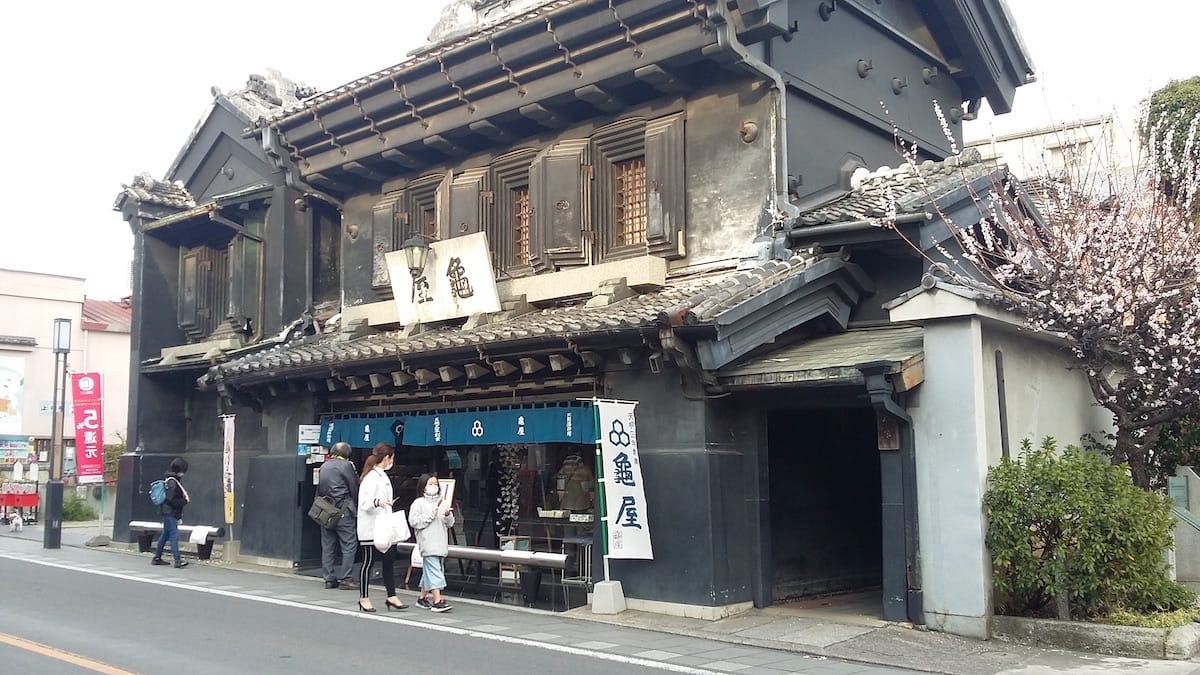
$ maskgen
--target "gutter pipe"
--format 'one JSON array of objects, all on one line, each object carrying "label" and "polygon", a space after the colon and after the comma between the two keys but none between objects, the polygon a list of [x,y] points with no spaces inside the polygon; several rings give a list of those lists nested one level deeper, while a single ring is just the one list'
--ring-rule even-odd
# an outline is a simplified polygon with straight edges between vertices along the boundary
[{"label": "gutter pipe", "polygon": [[[879,221],[867,220],[850,221],[808,226],[796,226],[791,228],[787,235],[789,239],[801,239],[873,229],[879,229]],[[898,215],[892,222],[897,225],[924,222],[930,219],[929,213],[922,212]]]},{"label": "gutter pipe", "polygon": [[735,28],[731,22],[725,0],[719,0],[710,4],[716,11],[714,21],[719,46],[735,55],[736,63],[752,74],[763,77],[770,82],[776,101],[776,114],[769,127],[775,144],[773,170],[774,193],[772,218],[783,219],[781,225],[791,225],[800,214],[799,209],[792,204],[788,198],[786,150],[786,86],[780,73],[775,69],[751,53],[737,38]]}]

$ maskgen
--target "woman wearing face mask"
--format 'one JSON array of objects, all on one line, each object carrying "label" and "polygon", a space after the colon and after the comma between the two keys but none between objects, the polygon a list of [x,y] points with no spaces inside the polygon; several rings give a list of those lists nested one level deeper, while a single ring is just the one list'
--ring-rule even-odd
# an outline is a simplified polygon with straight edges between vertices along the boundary
[{"label": "woman wearing face mask", "polygon": [[[394,499],[390,478],[385,473],[394,464],[394,447],[385,443],[379,443],[373,449],[372,453],[366,458],[360,480],[357,514],[357,531],[362,558],[359,587],[360,591],[359,610],[366,612],[376,612],[368,596],[368,587],[370,572],[377,550],[374,545],[375,520],[382,514],[391,512]],[[388,596],[385,602],[389,610],[407,608],[396,595],[394,568],[396,549],[393,544],[382,555],[382,576]]]},{"label": "woman wearing face mask", "polygon": [[427,473],[420,476],[417,486],[423,486],[423,494],[414,501],[409,512],[409,522],[416,534],[417,545],[423,560],[420,595],[416,604],[436,612],[445,612],[451,609],[442,597],[441,590],[446,587],[444,571],[444,560],[448,552],[448,541],[447,530],[454,525],[455,521],[450,504],[442,504],[440,487],[436,475]]}]

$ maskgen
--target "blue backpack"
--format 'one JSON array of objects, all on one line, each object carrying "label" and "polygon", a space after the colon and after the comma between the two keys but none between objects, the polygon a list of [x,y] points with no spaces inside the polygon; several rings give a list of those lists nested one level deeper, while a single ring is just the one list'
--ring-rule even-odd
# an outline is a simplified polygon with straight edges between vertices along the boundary
[{"label": "blue backpack", "polygon": [[151,501],[156,505],[161,505],[166,502],[167,488],[165,479],[159,479],[154,481],[150,484],[149,493]]}]

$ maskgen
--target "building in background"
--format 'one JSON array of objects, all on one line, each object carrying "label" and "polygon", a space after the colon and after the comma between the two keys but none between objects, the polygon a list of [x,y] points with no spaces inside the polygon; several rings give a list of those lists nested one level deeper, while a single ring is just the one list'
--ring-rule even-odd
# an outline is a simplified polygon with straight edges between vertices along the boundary
[{"label": "building in background", "polygon": [[[104,401],[104,443],[122,443],[125,437],[128,402],[128,365],[131,306],[128,298],[118,301],[91,300],[84,295],[84,278],[11,270],[0,270],[0,314],[3,318],[3,327],[0,331],[0,478],[10,477],[15,462],[29,464],[33,451],[48,451],[52,428],[55,359],[52,350],[52,331],[55,318],[66,318],[72,321],[71,349],[68,360],[69,372],[101,372]],[[72,409],[69,399],[66,404],[64,443],[64,477],[69,480],[74,472],[74,435],[69,421]],[[50,468],[43,457],[39,467],[44,472]]]}]

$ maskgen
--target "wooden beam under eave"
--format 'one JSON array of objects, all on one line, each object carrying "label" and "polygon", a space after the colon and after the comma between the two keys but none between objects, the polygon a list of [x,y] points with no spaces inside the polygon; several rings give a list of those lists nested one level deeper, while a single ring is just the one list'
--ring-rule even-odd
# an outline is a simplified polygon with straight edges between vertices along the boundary
[{"label": "wooden beam under eave", "polygon": [[424,368],[419,368],[414,371],[414,378],[421,387],[429,384],[432,382],[440,379],[440,374]]},{"label": "wooden beam under eave", "polygon": [[448,156],[455,157],[465,155],[466,151],[460,146],[454,143],[442,135],[434,135],[424,139],[424,144],[429,147],[443,153]]},{"label": "wooden beam under eave", "polygon": [[337,391],[343,388],[343,384],[334,378],[326,378],[325,382],[327,390],[331,392]]},{"label": "wooden beam under eave", "polygon": [[398,165],[410,169],[421,167],[422,162],[416,158],[399,150],[393,149],[383,150],[379,157],[392,164]]},{"label": "wooden beam under eave", "polygon": [[469,363],[464,365],[464,370],[468,380],[476,380],[491,374],[492,371],[483,365],[476,363]]},{"label": "wooden beam under eave", "polygon": [[494,142],[499,143],[505,143],[513,139],[512,135],[505,129],[488,120],[479,120],[470,124],[469,129],[475,133],[485,137]]},{"label": "wooden beam under eave", "polygon": [[368,387],[368,381],[362,377],[354,376],[348,376],[343,379],[350,390],[355,391]]},{"label": "wooden beam under eave", "polygon": [[619,112],[628,108],[628,103],[616,96],[612,92],[594,84],[578,88],[574,92],[575,96],[601,111],[609,113]]},{"label": "wooden beam under eave", "polygon": [[647,84],[662,93],[676,95],[688,92],[692,89],[687,83],[660,66],[652,64],[634,70],[635,78]]},{"label": "wooden beam under eave", "polygon": [[560,372],[564,370],[576,366],[575,362],[569,357],[561,354],[551,354],[548,359],[552,371],[556,372]]},{"label": "wooden beam under eave", "polygon": [[604,363],[604,356],[599,352],[588,350],[584,350],[579,352],[580,359],[584,367],[589,368],[596,368],[600,366]]},{"label": "wooden beam under eave", "polygon": [[414,381],[415,378],[409,373],[402,371],[392,371],[390,375],[393,385],[397,387],[402,387],[407,384]]},{"label": "wooden beam under eave", "polygon": [[439,374],[442,381],[446,383],[449,383],[460,378],[464,377],[465,373],[461,370],[452,366],[445,365],[439,367]]},{"label": "wooden beam under eave", "polygon": [[373,169],[359,162],[348,162],[342,166],[347,172],[372,182],[381,183],[389,178],[379,173]]},{"label": "wooden beam under eave", "polygon": [[534,358],[530,357],[522,357],[519,360],[521,370],[524,375],[531,375],[545,368],[545,364]]},{"label": "wooden beam under eave", "polygon": [[352,191],[351,187],[345,183],[334,179],[322,173],[312,173],[305,177],[307,181],[315,186],[337,193],[346,194]]},{"label": "wooden beam under eave", "polygon": [[370,373],[368,378],[373,389],[378,389],[391,384],[392,384],[392,379],[390,376],[377,373]]},{"label": "wooden beam under eave", "polygon": [[505,377],[519,370],[516,366],[509,362],[504,360],[492,360],[489,364],[498,377]]},{"label": "wooden beam under eave", "polygon": [[307,380],[305,383],[306,389],[311,393],[316,393],[320,390],[320,385],[318,381],[312,380]]},{"label": "wooden beam under eave", "polygon": [[563,129],[569,125],[569,121],[565,117],[554,112],[542,105],[534,103],[523,106],[518,110],[519,114],[536,122],[541,125],[550,129]]},{"label": "wooden beam under eave", "polygon": [[909,359],[902,364],[899,372],[891,376],[894,390],[898,393],[908,391],[916,387],[924,381],[924,355],[920,354]]}]

